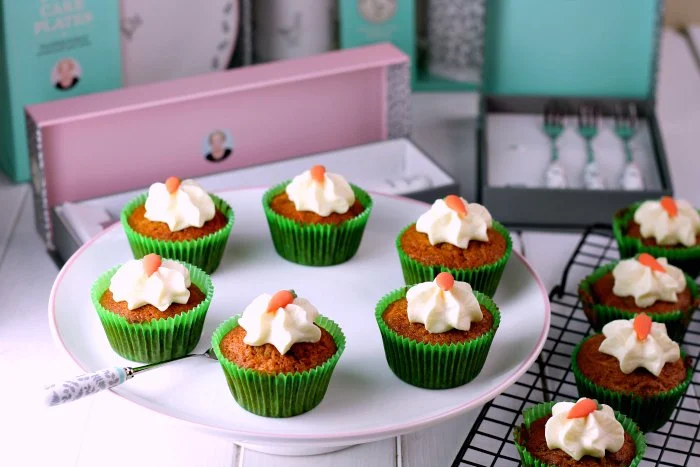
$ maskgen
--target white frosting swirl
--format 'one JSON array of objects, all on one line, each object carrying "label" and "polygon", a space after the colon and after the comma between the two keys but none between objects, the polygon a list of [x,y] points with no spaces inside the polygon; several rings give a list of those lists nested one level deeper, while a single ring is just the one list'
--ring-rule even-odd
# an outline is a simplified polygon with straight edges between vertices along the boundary
[{"label": "white frosting swirl", "polygon": [[455,329],[466,331],[470,329],[472,322],[480,322],[483,318],[483,313],[470,285],[465,282],[455,281],[450,291],[445,291],[433,281],[416,284],[409,289],[406,294],[408,320],[412,323],[419,323],[424,324],[427,331],[431,333],[440,333]]},{"label": "white frosting swirl", "polygon": [[669,302],[678,302],[677,293],[682,292],[686,286],[686,282],[683,271],[669,264],[665,258],[657,258],[658,263],[665,268],[665,272],[656,271],[642,264],[636,259],[629,259],[620,261],[613,270],[614,282],[613,293],[619,297],[634,296],[636,306],[643,308],[649,307],[659,300]]},{"label": "white frosting swirl", "polygon": [[681,244],[687,247],[696,245],[696,237],[700,232],[700,216],[690,203],[684,200],[675,200],[677,208],[677,215],[671,217],[658,200],[644,201],[634,213],[634,221],[639,224],[642,237],[646,238],[654,237],[658,245],[674,245]]},{"label": "white frosting swirl", "polygon": [[485,207],[476,203],[468,203],[464,199],[460,198],[467,208],[467,215],[462,217],[455,211],[449,207],[443,199],[436,200],[428,211],[420,216],[416,224],[416,231],[427,234],[431,244],[436,245],[440,243],[449,243],[460,248],[467,248],[471,240],[488,241],[487,229],[492,226],[492,217]]},{"label": "white frosting swirl", "polygon": [[599,351],[617,358],[620,364],[620,368],[623,373],[628,374],[639,368],[644,368],[658,377],[666,363],[680,360],[680,346],[668,336],[665,324],[652,322],[650,334],[642,341],[638,340],[634,325],[634,319],[631,320],[618,320],[612,321],[605,325],[602,330],[605,338],[599,347]]},{"label": "white frosting swirl", "polygon": [[297,211],[311,211],[324,217],[334,213],[345,214],[355,202],[355,195],[349,183],[340,175],[333,173],[325,172],[323,183],[316,182],[311,175],[311,171],[307,170],[293,179],[286,188],[286,192],[289,198],[294,204]]},{"label": "white frosting swirl", "polygon": [[175,192],[170,194],[164,183],[155,183],[150,186],[147,199],[145,203],[145,218],[155,222],[163,222],[167,224],[171,232],[182,230],[189,227],[202,227],[206,221],[211,220],[215,215],[215,206],[209,194],[198,184],[192,180],[183,180]]},{"label": "white frosting swirl", "polygon": [[130,260],[121,266],[116,272],[111,279],[109,288],[115,301],[126,301],[129,310],[133,310],[142,306],[149,304],[164,312],[172,303],[186,304],[190,296],[189,288],[191,284],[189,272],[182,264],[171,260],[163,260],[159,268],[150,277],[146,274],[142,260]]},{"label": "white frosting swirl", "polygon": [[285,354],[295,343],[306,342],[316,343],[321,339],[321,329],[313,323],[319,315],[318,311],[308,300],[301,298],[295,298],[293,302],[283,308],[268,312],[268,308],[272,295],[265,293],[256,298],[245,309],[238,323],[246,332],[244,343],[253,346],[272,344],[281,354]]},{"label": "white frosting swirl", "polygon": [[624,428],[616,419],[612,407],[601,403],[600,409],[592,412],[584,417],[568,419],[568,415],[575,402],[559,402],[552,407],[552,416],[545,424],[545,438],[549,449],[560,449],[577,461],[586,455],[598,458],[604,458],[606,451],[614,453],[620,450],[624,443]]}]

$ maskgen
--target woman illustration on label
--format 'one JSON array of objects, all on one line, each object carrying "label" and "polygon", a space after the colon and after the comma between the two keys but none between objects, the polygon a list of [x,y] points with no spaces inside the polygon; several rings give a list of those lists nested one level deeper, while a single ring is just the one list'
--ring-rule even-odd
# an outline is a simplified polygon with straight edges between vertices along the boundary
[{"label": "woman illustration on label", "polygon": [[207,161],[217,162],[221,161],[229,157],[232,153],[232,149],[226,145],[227,140],[227,136],[225,132],[220,130],[216,130],[209,135],[208,139],[210,151],[206,156]]},{"label": "woman illustration on label", "polygon": [[56,89],[64,91],[71,89],[79,82],[79,75],[76,64],[72,59],[67,58],[59,61],[55,68],[54,77]]}]

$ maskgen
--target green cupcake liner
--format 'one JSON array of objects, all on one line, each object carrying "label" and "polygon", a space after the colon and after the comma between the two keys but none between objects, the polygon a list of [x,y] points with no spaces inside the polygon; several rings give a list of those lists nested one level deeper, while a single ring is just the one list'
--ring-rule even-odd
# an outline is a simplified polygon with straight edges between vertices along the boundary
[{"label": "green cupcake liner", "polygon": [[652,246],[644,245],[639,238],[631,237],[626,235],[627,227],[633,219],[634,214],[641,203],[635,203],[629,208],[623,209],[617,212],[613,218],[612,229],[622,258],[627,258],[635,256],[640,253],[648,253],[655,257],[664,257],[668,259],[669,263],[681,269],[692,277],[696,277],[700,275],[700,244],[691,247],[679,248],[672,248],[660,246]]},{"label": "green cupcake liner", "polygon": [[[581,371],[577,361],[578,354],[583,344],[593,336],[589,336],[580,342],[575,348],[572,355],[572,369],[580,396],[595,399],[600,403],[606,404],[633,419],[643,432],[655,431],[664,425],[670,418],[679,401],[688,388],[693,376],[693,368],[689,367],[685,380],[675,388],[652,396],[643,397],[630,393],[617,392],[596,384],[584,375]],[[686,359],[686,354],[681,351],[681,358]]]},{"label": "green cupcake liner", "polygon": [[197,267],[183,263],[190,273],[191,282],[205,294],[205,299],[193,309],[175,316],[141,323],[130,323],[122,316],[105,309],[100,303],[101,296],[107,291],[112,277],[120,267],[114,268],[101,275],[93,285],[91,291],[91,298],[110,344],[116,353],[129,360],[146,363],[155,363],[187,355],[195,348],[200,339],[205,318],[212,299],[214,287],[209,276]]},{"label": "green cupcake liner", "polygon": [[425,265],[407,255],[401,247],[401,239],[404,234],[414,223],[407,226],[397,235],[396,245],[406,285],[413,285],[419,283],[431,281],[440,273],[446,271],[451,273],[456,280],[469,283],[473,289],[492,297],[495,293],[512,251],[512,241],[509,233],[502,224],[493,221],[493,229],[503,236],[506,240],[506,250],[504,255],[494,263],[489,264],[472,269],[459,269],[449,268],[438,265]]},{"label": "green cupcake liner", "polygon": [[473,380],[481,371],[487,358],[490,347],[500,323],[500,312],[494,302],[487,296],[479,292],[474,292],[478,302],[490,312],[494,318],[492,330],[472,340],[455,344],[428,344],[416,341],[400,335],[387,326],[382,315],[390,304],[406,296],[407,288],[403,287],[387,294],[376,304],[375,317],[381,334],[387,362],[394,374],[408,384],[429,389],[443,389],[461,386]]},{"label": "green cupcake liner", "polygon": [[[605,324],[618,319],[634,319],[637,313],[618,308],[597,304],[591,290],[594,283],[610,272],[619,263],[615,262],[598,268],[580,282],[578,290],[583,310],[594,330],[600,332]],[[697,285],[691,277],[686,274],[686,285],[689,289],[693,300],[689,307],[665,313],[647,312],[653,322],[665,323],[669,337],[674,341],[681,342],[690,323],[692,316],[700,301]]]},{"label": "green cupcake liner", "polygon": [[234,213],[232,208],[222,199],[214,195],[209,194],[217,210],[222,212],[228,219],[227,224],[219,230],[208,235],[194,240],[176,241],[169,241],[150,238],[135,231],[129,224],[128,219],[137,207],[144,205],[148,194],[142,194],[127,204],[121,212],[121,222],[135,258],[139,259],[150,253],[155,253],[165,258],[174,259],[194,265],[211,274],[217,269],[223,256],[226,245],[234,223]]},{"label": "green cupcake liner", "polygon": [[246,368],[240,367],[226,358],[220,350],[220,344],[225,335],[237,326],[240,315],[236,315],[223,323],[214,332],[212,338],[212,347],[221,365],[232,396],[243,409],[260,416],[279,418],[295,416],[309,411],[319,405],[325,395],[334,369],[345,348],[345,337],[338,325],[331,320],[322,316],[316,318],[316,324],[327,331],[333,338],[337,347],[335,354],[323,364],[308,371],[273,375]]},{"label": "green cupcake liner", "polygon": [[[618,412],[615,412],[616,420],[621,423],[625,432],[630,435],[634,442],[636,447],[636,455],[628,467],[637,467],[641,462],[646,449],[646,442],[643,434],[636,425],[633,420]],[[534,457],[521,442],[521,427],[514,427],[513,434],[516,448],[521,458],[522,466],[527,467],[556,467],[546,463]],[[530,407],[523,412],[523,425],[528,430],[533,422],[540,419],[551,415],[552,409],[556,402],[546,402]]]},{"label": "green cupcake liner", "polygon": [[290,181],[286,181],[266,191],[262,200],[264,210],[269,226],[274,246],[278,254],[287,260],[298,264],[310,266],[329,266],[344,263],[354,256],[359,248],[365,228],[372,209],[373,203],[369,194],[355,185],[351,185],[356,198],[365,209],[357,216],[339,224],[305,224],[285,217],[277,213],[270,208],[272,199],[283,192]]}]

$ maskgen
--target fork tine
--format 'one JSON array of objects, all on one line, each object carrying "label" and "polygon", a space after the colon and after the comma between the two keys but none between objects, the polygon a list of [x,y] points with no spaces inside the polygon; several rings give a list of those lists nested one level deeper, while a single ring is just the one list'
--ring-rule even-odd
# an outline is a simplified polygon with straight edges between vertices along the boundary
[{"label": "fork tine", "polygon": [[614,109],[614,115],[613,113],[615,124],[616,126],[620,126],[624,124],[624,116],[622,106],[619,102],[615,104]]},{"label": "fork tine", "polygon": [[630,125],[632,128],[636,128],[638,124],[638,119],[637,108],[635,104],[634,103],[630,103],[628,108],[629,108]]},{"label": "fork tine", "polygon": [[556,115],[557,111],[556,106],[556,102],[554,101],[549,101],[547,104],[545,111],[547,124],[551,125],[555,125],[556,123]]},{"label": "fork tine", "polygon": [[599,126],[601,118],[602,111],[599,105],[595,105],[593,108],[592,119],[593,119],[592,123],[596,128]]}]

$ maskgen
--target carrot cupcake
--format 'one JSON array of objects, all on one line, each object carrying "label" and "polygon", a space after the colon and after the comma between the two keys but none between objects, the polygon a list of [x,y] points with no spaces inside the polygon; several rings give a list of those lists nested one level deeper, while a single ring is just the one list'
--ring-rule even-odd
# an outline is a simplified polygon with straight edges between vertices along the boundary
[{"label": "carrot cupcake", "polygon": [[387,362],[397,377],[412,385],[430,389],[443,389],[464,385],[476,377],[484,366],[492,341],[500,323],[499,309],[487,295],[473,291],[469,283],[456,281],[450,273],[444,272],[438,275],[435,280],[395,290],[383,297],[376,306],[375,315],[382,338]]},{"label": "carrot cupcake", "polygon": [[208,275],[195,266],[161,258],[155,254],[148,254],[143,259],[130,261],[107,272],[98,278],[91,290],[91,298],[112,348],[120,355],[130,360],[147,363],[154,363],[186,355],[194,348],[200,339],[202,328],[213,293],[213,286]]},{"label": "carrot cupcake", "polygon": [[692,277],[700,275],[700,213],[687,201],[666,196],[658,200],[652,200],[635,204],[618,212],[613,219],[613,231],[622,257],[630,257],[645,252],[657,257],[666,257],[670,263],[682,269]]},{"label": "carrot cupcake", "polygon": [[164,184],[159,182],[151,185],[147,194],[143,194],[127,204],[121,214],[121,222],[135,257],[140,258],[149,253],[156,253],[165,257],[182,261],[198,266],[208,273],[214,272],[220,263],[234,220],[233,210],[225,201],[208,193],[193,180],[180,180],[175,177],[169,177]]},{"label": "carrot cupcake", "polygon": [[575,402],[543,403],[526,409],[523,414],[523,424],[513,430],[515,443],[524,467],[577,466],[637,467],[641,461],[646,448],[644,436],[631,419],[615,411],[609,406],[587,398],[582,398]]},{"label": "carrot cupcake", "polygon": [[292,179],[270,189],[263,196],[263,206],[270,230],[274,246],[279,255],[292,262],[310,266],[325,266],[343,263],[353,257],[359,248],[365,227],[372,209],[372,201],[369,195],[357,186],[349,184],[341,175],[327,172],[323,165],[317,165]]},{"label": "carrot cupcake", "polygon": [[419,217],[417,222],[404,228],[397,237],[396,243],[405,281],[407,285],[433,280],[441,271],[449,271],[457,280],[467,282],[476,290],[490,296],[494,294],[511,253],[512,245],[509,233],[500,223],[493,221],[491,215],[485,207],[476,203],[468,203],[462,198],[455,195],[450,195],[445,198],[436,200],[428,211]]},{"label": "carrot cupcake", "polygon": [[681,341],[700,300],[695,282],[678,268],[669,264],[666,258],[655,258],[645,252],[636,258],[623,260],[599,268],[581,282],[579,286],[579,294],[584,311],[595,331],[600,331],[605,324],[616,319],[633,319],[637,313],[645,312],[656,322],[665,323],[672,339]]},{"label": "carrot cupcake", "polygon": [[298,415],[316,407],[324,397],[333,371],[345,347],[345,338],[339,327],[330,319],[320,316],[317,310],[308,300],[297,297],[293,291],[283,290],[273,295],[263,294],[257,297],[243,312],[220,325],[213,334],[212,345],[222,368],[233,397],[242,408],[257,415],[280,418]]},{"label": "carrot cupcake", "polygon": [[648,315],[641,313],[631,320],[615,320],[605,325],[602,333],[588,337],[578,344],[572,355],[572,368],[580,395],[593,398],[608,404],[635,420],[643,431],[653,431],[664,425],[670,418],[675,408],[691,381],[693,373],[690,359],[682,355],[679,345],[669,338],[664,324],[652,322]]}]

